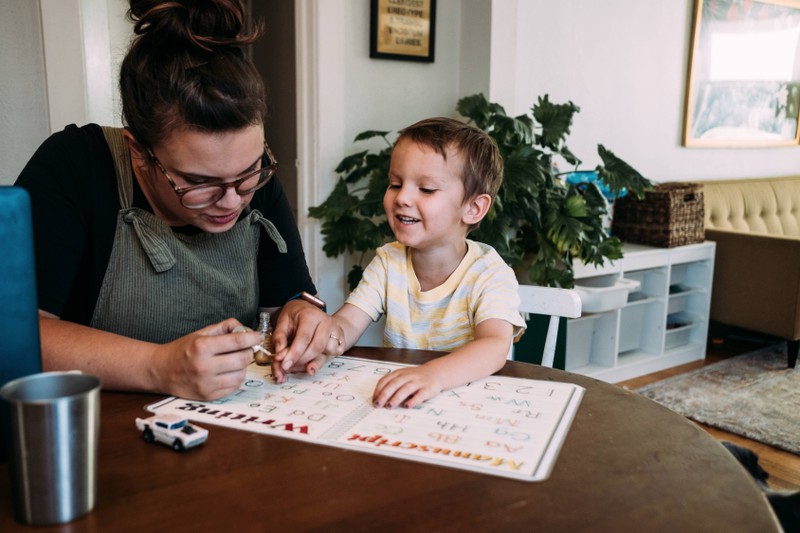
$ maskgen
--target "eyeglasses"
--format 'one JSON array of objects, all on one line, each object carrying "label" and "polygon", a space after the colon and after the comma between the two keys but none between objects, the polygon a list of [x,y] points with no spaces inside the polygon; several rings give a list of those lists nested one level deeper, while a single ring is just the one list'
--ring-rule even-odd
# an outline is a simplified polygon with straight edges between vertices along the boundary
[{"label": "eyeglasses", "polygon": [[178,186],[152,151],[148,149],[150,158],[165,176],[184,207],[191,209],[200,209],[210,206],[223,198],[229,188],[233,187],[238,195],[243,196],[254,192],[264,186],[276,172],[278,168],[278,164],[266,142],[264,142],[264,152],[261,158],[261,168],[251,172],[231,182],[205,183],[182,187]]}]

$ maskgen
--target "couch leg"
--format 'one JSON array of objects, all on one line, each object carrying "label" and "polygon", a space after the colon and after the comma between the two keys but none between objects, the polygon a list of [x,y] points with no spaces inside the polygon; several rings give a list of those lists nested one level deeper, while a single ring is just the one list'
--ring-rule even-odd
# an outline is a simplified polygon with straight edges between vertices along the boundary
[{"label": "couch leg", "polygon": [[800,350],[800,340],[788,340],[787,343],[788,365],[789,368],[795,368],[797,361],[798,357],[798,353]]}]

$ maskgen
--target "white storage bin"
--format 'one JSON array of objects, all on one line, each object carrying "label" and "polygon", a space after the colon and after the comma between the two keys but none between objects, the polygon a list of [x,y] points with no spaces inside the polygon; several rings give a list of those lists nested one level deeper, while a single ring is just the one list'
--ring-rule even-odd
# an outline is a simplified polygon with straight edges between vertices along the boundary
[{"label": "white storage bin", "polygon": [[638,293],[642,288],[644,284],[646,276],[646,271],[633,271],[624,273],[625,279],[638,282],[639,286],[629,291],[631,295]]},{"label": "white storage bin", "polygon": [[582,312],[596,313],[608,311],[620,308],[627,302],[629,292],[637,289],[641,286],[639,281],[620,278],[614,280],[612,285],[608,286],[601,285],[606,281],[599,278],[589,278],[577,280],[574,290],[578,293],[582,303]]}]

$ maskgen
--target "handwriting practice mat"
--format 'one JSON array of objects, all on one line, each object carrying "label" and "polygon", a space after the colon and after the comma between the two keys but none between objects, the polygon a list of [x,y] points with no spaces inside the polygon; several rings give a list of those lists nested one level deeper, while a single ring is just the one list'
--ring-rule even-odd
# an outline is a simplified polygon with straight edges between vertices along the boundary
[{"label": "handwriting practice mat", "polygon": [[245,381],[238,391],[214,402],[193,401],[172,397],[147,407],[156,414],[173,413],[195,421],[395,457],[530,481],[544,480],[548,477],[585,391],[576,384],[492,376],[444,392],[415,408],[374,408],[371,401],[375,385],[382,376],[407,365],[340,356],[329,362],[314,375],[290,374],[282,385],[274,381],[271,368],[250,364]]}]

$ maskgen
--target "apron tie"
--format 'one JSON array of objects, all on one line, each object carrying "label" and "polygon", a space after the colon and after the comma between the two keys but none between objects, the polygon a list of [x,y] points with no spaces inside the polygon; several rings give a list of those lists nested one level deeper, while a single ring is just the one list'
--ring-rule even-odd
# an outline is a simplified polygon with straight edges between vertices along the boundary
[{"label": "apron tie", "polygon": [[275,225],[268,219],[263,216],[258,210],[254,209],[251,215],[256,222],[260,223],[270,238],[276,245],[280,253],[287,253],[287,246],[284,239],[283,239]]},{"label": "apron tie", "polygon": [[127,223],[132,224],[138,238],[152,265],[156,272],[160,273],[169,270],[177,263],[174,255],[165,242],[154,230],[140,220],[135,211],[132,210],[124,213],[123,218]]}]

